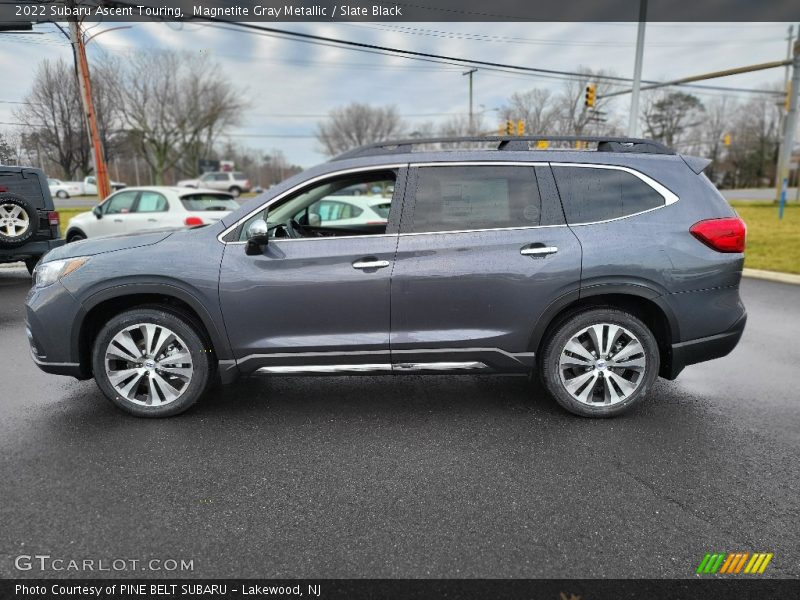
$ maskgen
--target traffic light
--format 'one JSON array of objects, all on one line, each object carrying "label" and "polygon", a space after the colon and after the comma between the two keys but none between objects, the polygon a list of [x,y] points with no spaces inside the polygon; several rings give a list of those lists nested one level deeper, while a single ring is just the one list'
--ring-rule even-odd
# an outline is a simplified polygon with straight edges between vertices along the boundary
[{"label": "traffic light", "polygon": [[585,107],[594,107],[596,102],[596,84],[590,84],[586,86],[585,97]]},{"label": "traffic light", "polygon": [[731,146],[732,140],[732,136],[730,133],[726,133],[723,137],[723,142],[724,146],[728,147]]},{"label": "traffic light", "polygon": [[523,136],[525,131],[525,124],[524,120],[518,120],[516,126],[516,130],[517,136]]},{"label": "traffic light", "polygon": [[547,149],[549,146],[549,141],[545,140],[538,140],[536,144],[536,148],[539,149]]},{"label": "traffic light", "polygon": [[505,131],[506,135],[513,135],[514,131],[514,126],[513,121],[507,119],[506,124],[506,129]]}]

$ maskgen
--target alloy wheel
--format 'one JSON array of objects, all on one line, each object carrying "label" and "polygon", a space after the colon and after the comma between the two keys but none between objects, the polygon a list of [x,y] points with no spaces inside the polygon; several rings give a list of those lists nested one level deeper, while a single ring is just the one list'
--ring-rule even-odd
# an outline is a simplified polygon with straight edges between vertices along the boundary
[{"label": "alloy wheel", "polygon": [[611,406],[623,402],[637,390],[643,381],[647,365],[645,348],[636,336],[627,328],[611,323],[602,323],[592,325],[581,330],[569,339],[562,350],[559,361],[559,374],[565,389],[576,400],[587,405]]},{"label": "alloy wheel", "polygon": [[10,237],[19,237],[25,234],[30,226],[30,219],[28,213],[21,207],[15,204],[8,203],[0,205],[0,232]]},{"label": "alloy wheel", "polygon": [[151,323],[142,323],[127,327],[119,332],[113,337],[106,350],[104,363],[107,377],[117,394],[129,401],[142,406],[161,406],[173,402],[181,396],[191,381],[194,370],[191,354],[186,343],[174,332],[164,326]]}]

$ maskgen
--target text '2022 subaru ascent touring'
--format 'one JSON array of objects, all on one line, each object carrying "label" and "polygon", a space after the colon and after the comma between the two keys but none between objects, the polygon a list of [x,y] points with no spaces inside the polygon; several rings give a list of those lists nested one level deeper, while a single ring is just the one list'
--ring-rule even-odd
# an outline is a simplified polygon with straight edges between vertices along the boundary
[{"label": "text '2022 subaru ascent touring'", "polygon": [[[537,139],[489,137],[385,142],[352,150],[284,182],[214,224],[195,228],[86,240],[52,250],[38,267],[27,303],[27,329],[33,358],[44,371],[85,379],[93,377],[110,401],[136,416],[166,416],[182,412],[198,400],[214,379],[229,383],[241,374],[395,374],[414,373],[539,374],[547,391],[566,409],[578,415],[601,417],[616,415],[642,400],[656,377],[675,378],[686,365],[724,356],[736,346],[747,318],[739,294],[746,227],[702,172],[708,160],[680,155],[656,142],[619,138],[549,138],[552,150],[532,149]],[[359,217],[358,204],[346,208],[338,191],[355,186],[384,194],[385,218]]]}]

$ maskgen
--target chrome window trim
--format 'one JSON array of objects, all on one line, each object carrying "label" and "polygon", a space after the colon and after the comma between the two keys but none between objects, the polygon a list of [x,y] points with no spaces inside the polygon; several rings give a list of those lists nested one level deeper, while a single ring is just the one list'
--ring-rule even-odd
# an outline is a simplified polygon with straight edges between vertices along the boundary
[{"label": "chrome window trim", "polygon": [[443,161],[429,162],[395,163],[352,168],[326,173],[300,183],[258,207],[240,219],[217,236],[218,241],[226,245],[245,245],[244,241],[225,242],[223,238],[253,216],[278,201],[302,188],[328,178],[355,173],[399,168],[479,166],[537,166],[590,168],[623,171],[635,176],[656,191],[664,200],[664,205],[631,214],[604,220],[570,224],[508,227],[422,232],[341,236],[326,238],[305,238],[299,239],[281,238],[279,242],[315,241],[329,239],[343,239],[452,234],[537,229],[592,225],[608,223],[634,217],[667,207],[679,201],[679,197],[665,186],[647,175],[631,167],[601,163],[585,163],[541,161],[493,161],[477,160],[451,162]]}]

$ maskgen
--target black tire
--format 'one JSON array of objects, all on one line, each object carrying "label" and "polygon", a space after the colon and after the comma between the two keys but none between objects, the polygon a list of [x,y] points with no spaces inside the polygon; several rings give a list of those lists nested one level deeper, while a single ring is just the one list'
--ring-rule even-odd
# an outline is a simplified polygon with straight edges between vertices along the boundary
[{"label": "black tire", "polygon": [[[540,375],[543,385],[559,404],[568,411],[580,416],[605,418],[618,415],[628,410],[645,397],[658,374],[660,357],[657,343],[652,333],[646,325],[636,317],[624,311],[610,308],[594,308],[571,314],[557,324],[545,342],[540,364]],[[632,334],[641,345],[641,352],[635,354],[644,358],[644,371],[638,374],[618,369],[613,372],[635,378],[636,388],[626,397],[619,402],[606,405],[601,402],[583,402],[573,396],[566,388],[559,365],[565,345],[588,326],[606,324],[620,326]],[[598,370],[596,393],[603,392],[608,384],[608,373],[612,369],[606,365],[614,361],[606,361],[604,356],[600,356],[591,372]],[[611,383],[615,394],[621,395],[622,388]],[[589,387],[588,383],[584,388],[578,387],[579,395]],[[629,339],[625,336],[621,339]]]},{"label": "black tire", "polygon": [[[34,236],[38,229],[38,213],[30,201],[18,195],[10,193],[0,193],[0,248],[11,248],[21,246]],[[26,222],[24,229],[19,224],[20,220]],[[17,213],[12,220],[12,213]]]},{"label": "black tire", "polygon": [[36,257],[31,257],[24,260],[25,264],[28,271],[31,276],[41,259],[41,255]]},{"label": "black tire", "polygon": [[71,243],[87,239],[87,237],[82,231],[78,230],[73,230],[68,232],[67,231],[66,239],[66,243]]},{"label": "black tire", "polygon": [[241,188],[235,186],[231,186],[233,187],[229,188],[229,193],[230,193],[236,198],[240,196],[242,192]]},{"label": "black tire", "polygon": [[[175,415],[185,411],[195,403],[208,388],[213,370],[213,355],[203,336],[188,319],[177,313],[165,308],[142,307],[129,310],[114,317],[104,326],[97,336],[92,350],[92,364],[95,379],[100,389],[112,403],[130,414],[141,417],[163,417]],[[165,328],[174,333],[185,346],[191,357],[192,372],[188,381],[174,400],[158,405],[145,405],[122,395],[112,383],[106,370],[105,358],[107,350],[115,336],[124,330],[140,324],[150,324]],[[149,374],[134,387],[140,389],[139,385],[147,385]],[[145,365],[146,359],[143,355],[141,364]],[[159,396],[160,401],[165,399]]]},{"label": "black tire", "polygon": [[70,198],[69,193],[64,190],[60,190],[56,193],[56,197],[60,199],[66,199]]}]

